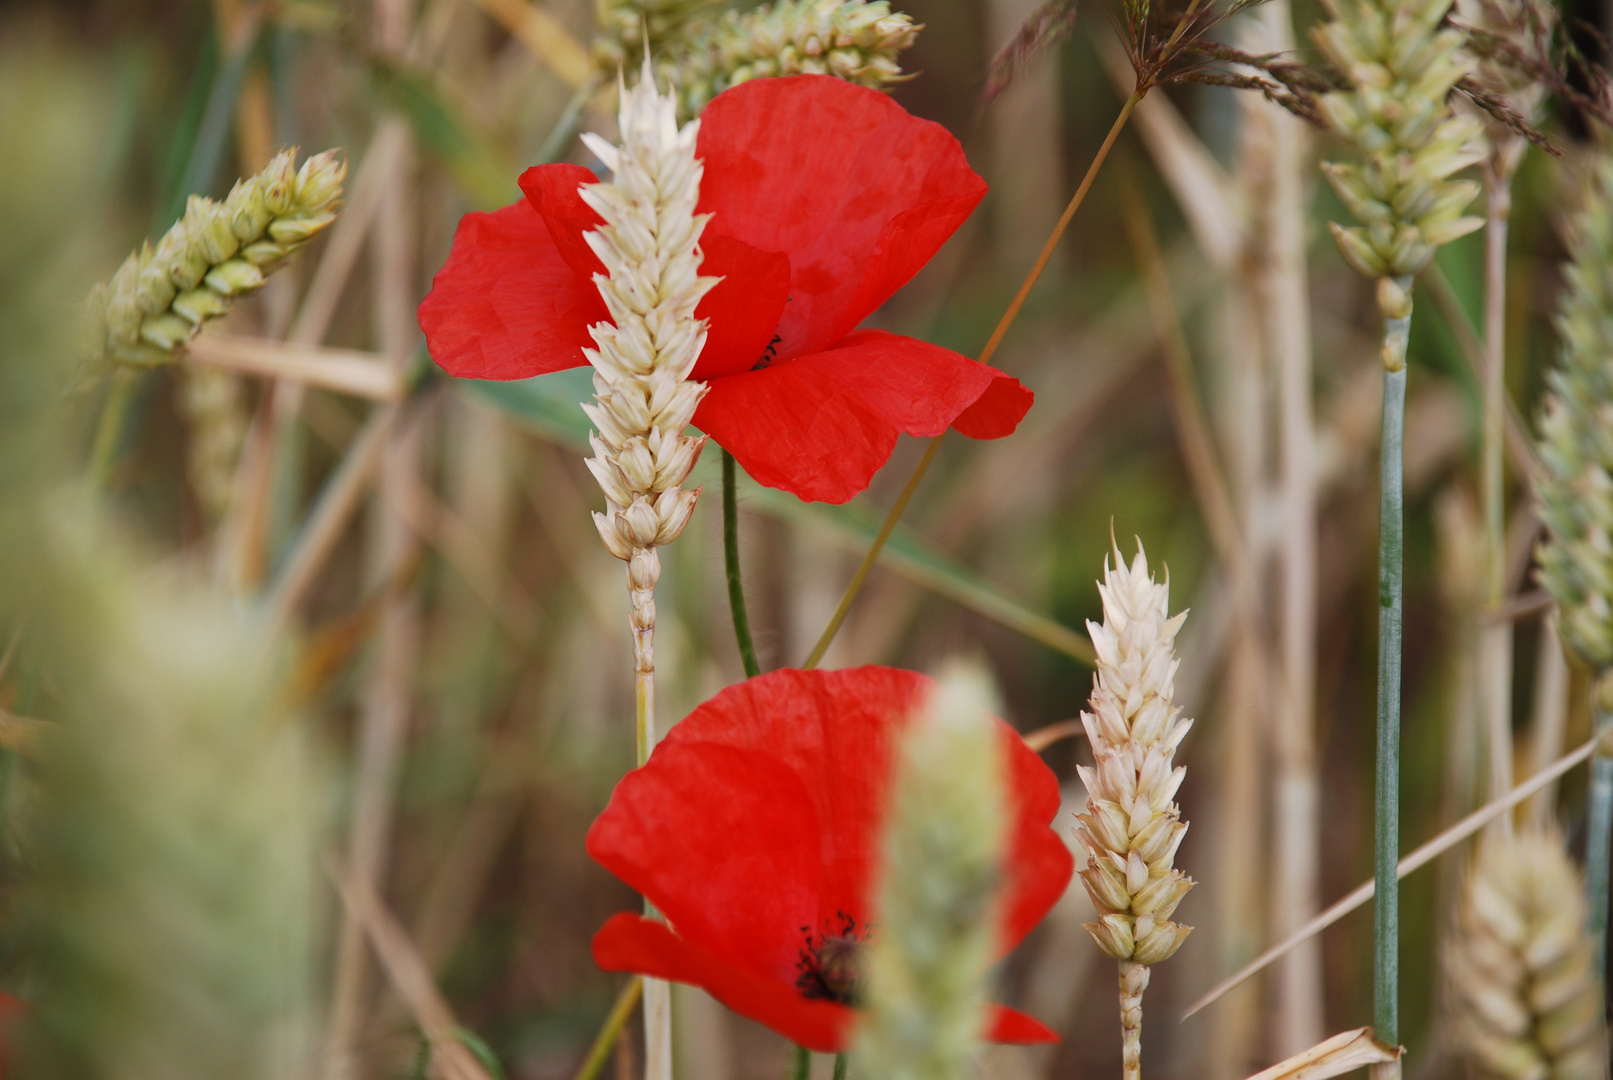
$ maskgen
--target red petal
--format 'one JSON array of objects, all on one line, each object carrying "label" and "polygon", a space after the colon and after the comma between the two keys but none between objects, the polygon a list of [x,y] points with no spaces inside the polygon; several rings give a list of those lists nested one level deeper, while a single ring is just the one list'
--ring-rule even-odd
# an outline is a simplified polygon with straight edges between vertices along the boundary
[{"label": "red petal", "polygon": [[815,934],[843,911],[863,927],[868,923],[871,874],[889,782],[892,737],[933,684],[926,676],[899,669],[873,666],[835,671],[779,670],[725,689],[672,728],[662,745],[712,753],[720,747],[742,747],[786,764],[808,795],[820,825],[821,869]]},{"label": "red petal", "polygon": [[598,183],[598,176],[581,165],[563,163],[536,166],[525,171],[518,181],[529,202],[542,216],[561,255],[581,281],[592,284],[594,274],[605,274],[605,267],[583,238],[584,233],[598,228],[604,221],[579,195],[581,185]]},{"label": "red petal", "polygon": [[791,292],[781,327],[781,358],[816,352],[837,342],[927,262],[985,194],[986,185],[969,167],[959,142],[941,126],[912,116],[884,94],[827,76],[804,75],[747,81],[721,94],[704,110],[697,148],[705,164],[699,209],[716,213],[713,228],[764,250],[784,252],[791,260]]},{"label": "red petal", "polygon": [[[889,781],[892,739],[934,685],[928,677],[901,669],[871,666],[833,671],[780,670],[728,687],[672,728],[656,754],[673,747],[739,747],[784,761],[804,788],[823,827],[819,911],[822,926],[842,910],[863,926],[868,919],[872,869]],[[1002,723],[1001,730],[1015,820],[1010,846],[1001,952],[1014,948],[1063,895],[1074,872],[1073,858],[1051,825],[1061,805],[1057,778],[1014,730]]]},{"label": "red petal", "polygon": [[821,827],[811,798],[796,773],[774,755],[731,746],[692,746],[669,740],[656,749],[649,765],[625,776],[587,835],[587,852],[619,878],[652,901],[688,942],[757,976],[793,986],[805,928],[818,932]]},{"label": "red petal", "polygon": [[803,500],[843,503],[866,488],[872,475],[887,461],[895,445],[898,429],[846,390],[819,376],[811,362],[800,360],[713,380],[694,417],[694,424],[730,451],[756,482],[793,493]]},{"label": "red petal", "polygon": [[788,257],[779,252],[763,251],[739,240],[707,231],[700,244],[705,257],[699,273],[723,278],[702,300],[694,314],[709,321],[709,331],[705,347],[691,377],[703,380],[750,371],[763,358],[777,330],[790,293],[790,264]]},{"label": "red petal", "polygon": [[606,318],[604,306],[592,284],[578,279],[561,257],[542,218],[527,202],[519,202],[495,212],[467,214],[460,222],[450,255],[417,313],[432,357],[448,374],[466,378],[517,379],[584,365],[583,347],[593,344],[586,327]]},{"label": "red petal", "polygon": [[1001,1005],[990,1005],[985,1036],[989,1041],[1001,1043],[1026,1044],[1055,1043],[1060,1041],[1058,1035],[1036,1018]]},{"label": "red petal", "polygon": [[[790,268],[788,257],[777,251],[766,251],[708,228],[701,241],[704,257],[700,273],[723,279],[701,301],[695,315],[710,321],[709,335],[693,377],[702,380],[749,370],[762,359],[776,331],[789,294]],[[531,204],[541,213],[561,254],[581,280],[592,283],[593,275],[606,273],[604,265],[582,237],[585,232],[598,228],[604,221],[578,194],[580,186],[597,182],[597,177],[585,167],[569,164],[538,166],[527,170],[519,181]]]},{"label": "red petal", "polygon": [[733,454],[757,482],[790,491],[809,501],[843,502],[862,491],[893,450],[897,431],[919,436],[937,436],[983,396],[994,396],[996,384],[1020,385],[1000,372],[941,347],[881,331],[865,331],[851,335],[833,349],[715,381],[695,417],[695,423]]},{"label": "red petal", "polygon": [[1057,778],[1036,753],[1027,746],[1021,736],[1005,724],[1003,728],[1009,790],[1014,805],[1015,819],[1010,844],[1000,952],[1004,954],[1016,947],[1064,895],[1074,873],[1074,860],[1067,846],[1052,827],[1062,803]]},{"label": "red petal", "polygon": [[962,434],[975,439],[997,439],[1013,433],[1021,420],[1034,402],[1034,394],[1015,379],[1006,375],[999,375],[989,385],[981,396],[954,420],[953,427]]},{"label": "red petal", "polygon": [[752,1018],[808,1049],[826,1053],[842,1051],[854,1015],[850,1009],[831,1002],[805,1000],[791,984],[764,978],[700,950],[663,925],[626,912],[613,916],[592,940],[595,963],[605,970],[637,973],[700,986],[733,1011]]}]

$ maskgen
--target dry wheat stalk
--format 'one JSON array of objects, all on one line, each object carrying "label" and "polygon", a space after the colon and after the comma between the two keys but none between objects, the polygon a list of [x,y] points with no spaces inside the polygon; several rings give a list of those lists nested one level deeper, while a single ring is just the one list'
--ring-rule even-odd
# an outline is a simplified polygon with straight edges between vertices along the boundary
[{"label": "dry wheat stalk", "polygon": [[1481,1077],[1497,1080],[1596,1080],[1605,1074],[1605,1037],[1601,989],[1592,967],[1593,940],[1586,930],[1586,910],[1580,878],[1555,832],[1544,831],[1509,838],[1492,833],[1467,876],[1444,961],[1452,1005],[1448,1037]]},{"label": "dry wheat stalk", "polygon": [[[706,340],[707,323],[694,317],[695,306],[719,279],[700,276],[700,237],[710,215],[695,215],[703,166],[695,156],[698,120],[678,128],[674,96],[658,93],[647,58],[639,86],[621,91],[619,146],[587,133],[582,138],[613,173],[612,181],[581,187],[580,194],[605,222],[584,237],[608,272],[593,279],[612,319],[589,328],[597,348],[583,350],[594,370],[595,402],[583,406],[598,431],[589,433],[594,455],[586,463],[606,494],[609,512],[592,516],[610,553],[626,562],[633,637],[639,763],[644,764],[655,744],[654,687],[655,586],[661,572],[657,547],[674,541],[686,526],[700,492],[681,489],[706,440],[682,435],[707,387],[689,378]],[[671,1080],[670,987],[659,979],[645,980],[646,1073],[650,1080]]]}]

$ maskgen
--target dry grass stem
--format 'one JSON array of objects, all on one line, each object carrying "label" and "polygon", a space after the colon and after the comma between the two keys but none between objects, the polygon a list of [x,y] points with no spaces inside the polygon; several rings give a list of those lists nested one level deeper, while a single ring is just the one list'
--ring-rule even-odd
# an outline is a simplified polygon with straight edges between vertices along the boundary
[{"label": "dry grass stem", "polygon": [[[1405,877],[1480,830],[1491,821],[1525,801],[1592,756],[1597,746],[1597,740],[1591,739],[1517,787],[1505,797],[1480,807],[1401,859],[1397,867],[1397,877]],[[1371,900],[1374,892],[1374,882],[1368,881],[1336,902],[1289,936],[1197,999],[1182,1015],[1186,1019],[1211,1004],[1301,943]]]},{"label": "dry grass stem", "polygon": [[594,80],[594,66],[587,49],[550,13],[529,0],[477,0],[478,6],[507,30],[541,62],[574,91],[583,89]]},{"label": "dry grass stem", "polygon": [[405,1002],[431,1047],[431,1069],[437,1080],[490,1080],[488,1073],[459,1036],[461,1027],[432,977],[428,965],[402,925],[386,908],[371,884],[358,875],[344,871],[332,860],[328,868],[349,914],[361,925],[391,982]]},{"label": "dry grass stem", "polygon": [[352,519],[380,463],[394,425],[403,421],[405,410],[402,406],[382,405],[373,412],[326,483],[302,527],[267,594],[266,607],[275,621],[288,622],[308,593]]},{"label": "dry grass stem", "polygon": [[186,358],[193,363],[241,373],[260,375],[317,387],[377,402],[396,402],[402,400],[406,387],[404,374],[376,354],[355,350],[310,346],[218,334],[209,334],[196,338],[185,351]]}]

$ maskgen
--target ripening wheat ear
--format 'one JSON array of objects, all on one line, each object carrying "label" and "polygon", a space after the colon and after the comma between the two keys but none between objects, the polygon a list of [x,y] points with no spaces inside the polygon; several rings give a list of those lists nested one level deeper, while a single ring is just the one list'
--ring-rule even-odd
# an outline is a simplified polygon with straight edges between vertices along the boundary
[{"label": "ripening wheat ear", "polygon": [[879,90],[905,79],[897,57],[914,43],[921,27],[905,13],[893,11],[886,0],[778,0],[749,12],[726,11],[715,23],[699,23],[682,46],[669,54],[668,73],[679,88],[680,104],[688,115],[697,115],[709,100],[729,87],[756,78],[802,74],[825,74]]},{"label": "ripening wheat ear", "polygon": [[1558,366],[1549,374],[1538,444],[1543,468],[1537,487],[1546,536],[1537,549],[1540,580],[1559,605],[1559,630],[1570,649],[1600,674],[1593,699],[1602,746],[1593,762],[1587,832],[1586,873],[1592,931],[1601,938],[1607,923],[1610,839],[1613,834],[1613,753],[1607,746],[1613,728],[1613,441],[1607,436],[1613,421],[1613,268],[1613,159],[1604,159],[1591,172],[1584,206],[1569,235],[1570,263],[1564,268],[1567,287],[1556,324],[1562,344]]},{"label": "ripening wheat ear", "polygon": [[335,221],[347,165],[338,150],[331,150],[306,160],[299,171],[294,148],[278,154],[260,174],[239,180],[223,203],[197,195],[190,196],[185,213],[154,247],[148,243],[127,258],[109,282],[95,286],[87,302],[84,350],[89,362],[109,361],[138,366],[151,366],[174,362],[177,350],[192,339],[205,321],[222,316],[239,296],[258,288],[288,257]]},{"label": "ripening wheat ear", "polygon": [[1444,958],[1451,1002],[1448,1038],[1482,1080],[1599,1080],[1606,1072],[1606,1041],[1600,984],[1592,967],[1594,940],[1587,930],[1580,878],[1555,832],[1488,837],[1466,879]]},{"label": "ripening wheat ear", "polygon": [[1090,706],[1081,716],[1095,757],[1095,767],[1079,769],[1088,793],[1087,812],[1078,818],[1077,835],[1090,857],[1081,877],[1100,917],[1085,927],[1099,948],[1119,961],[1125,1078],[1140,1077],[1141,998],[1149,980],[1149,967],[1173,955],[1192,928],[1169,921],[1173,911],[1194,883],[1172,865],[1187,828],[1173,799],[1186,770],[1172,765],[1173,755],[1192,724],[1172,702],[1174,675],[1178,666],[1173,640],[1187,613],[1168,615],[1168,582],[1153,581],[1141,544],[1129,569],[1116,549],[1114,567],[1105,561],[1105,581],[1099,585],[1104,611],[1103,625],[1088,624],[1099,663]]}]

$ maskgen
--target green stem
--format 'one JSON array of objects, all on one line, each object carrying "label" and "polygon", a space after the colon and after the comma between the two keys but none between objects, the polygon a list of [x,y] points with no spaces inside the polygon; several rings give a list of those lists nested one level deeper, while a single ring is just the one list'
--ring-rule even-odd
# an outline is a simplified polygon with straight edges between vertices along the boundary
[{"label": "green stem", "polygon": [[575,1080],[595,1080],[609,1057],[642,993],[644,979],[635,975],[622,990],[595,1039],[583,1064],[576,1075]]},{"label": "green stem", "polygon": [[722,450],[723,533],[725,565],[730,607],[737,645],[747,678],[753,678],[760,674],[760,667],[757,660],[746,610],[740,566],[737,513],[737,468],[735,459],[729,451]]},{"label": "green stem", "polygon": [[833,1080],[846,1080],[848,1069],[848,1063],[849,1059],[847,1054],[843,1052],[836,1054],[834,1063]]},{"label": "green stem", "polygon": [[106,393],[102,400],[90,458],[90,477],[95,486],[104,490],[110,480],[124,440],[125,424],[134,394],[139,372],[119,366],[112,371]]},{"label": "green stem", "polygon": [[[1398,1044],[1398,915],[1400,694],[1402,650],[1403,453],[1406,375],[1405,356],[1410,320],[1409,306],[1404,317],[1386,319],[1385,326],[1379,549],[1379,628],[1375,818],[1374,1019],[1375,1037],[1391,1046]],[[1409,296],[1410,279],[1402,278],[1399,283]]]},{"label": "green stem", "polygon": [[[1096,176],[1132,113],[1147,91],[1140,85],[1126,100],[1072,198],[1051,232],[1038,258],[1011,301],[978,358],[981,364],[989,363],[1047,264],[1074,215],[1082,204]],[[850,608],[922,479],[938,452],[941,440],[939,436],[933,439],[847,587],[830,621],[802,667],[811,670],[820,662],[844,621]]]},{"label": "green stem", "polygon": [[1593,957],[1598,978],[1604,976],[1609,898],[1610,837],[1613,833],[1613,754],[1609,753],[1609,741],[1613,736],[1613,713],[1601,699],[1610,680],[1610,672],[1603,672],[1593,688],[1593,695],[1597,749],[1592,763],[1588,813],[1585,867],[1588,914],[1588,928],[1595,942]]},{"label": "green stem", "polygon": [[790,1080],[809,1080],[810,1074],[810,1051],[804,1048],[796,1046],[790,1070]]}]

